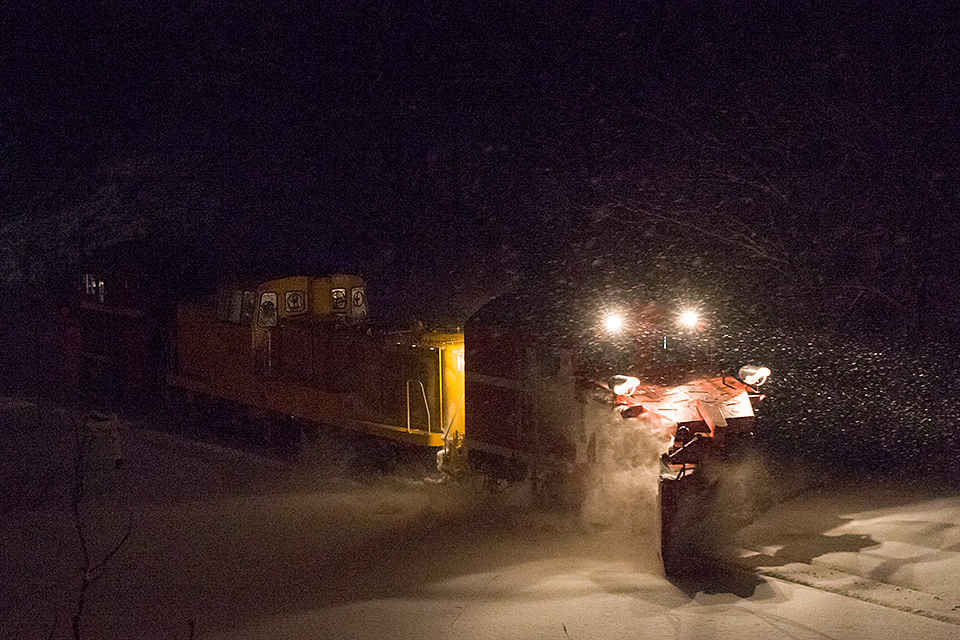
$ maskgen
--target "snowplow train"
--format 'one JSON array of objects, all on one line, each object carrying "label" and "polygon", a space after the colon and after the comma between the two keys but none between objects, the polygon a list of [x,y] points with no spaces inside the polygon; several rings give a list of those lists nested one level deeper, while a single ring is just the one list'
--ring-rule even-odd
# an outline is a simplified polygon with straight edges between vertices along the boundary
[{"label": "snowplow train", "polygon": [[[112,385],[112,394],[143,396],[144,380],[157,380],[165,396],[183,403],[204,399],[314,425],[346,429],[437,452],[438,469],[448,478],[470,473],[505,482],[527,479],[576,497],[602,457],[613,445],[596,415],[613,416],[636,429],[651,430],[661,439],[660,476],[663,483],[683,480],[734,437],[752,432],[759,387],[771,373],[764,367],[747,364],[733,374],[718,369],[716,350],[708,329],[693,310],[676,309],[644,297],[597,304],[594,296],[574,288],[523,289],[494,299],[475,312],[460,330],[430,330],[419,326],[387,331],[371,323],[365,283],[359,276],[341,273],[321,277],[293,276],[265,280],[249,286],[222,285],[214,296],[178,301],[175,312],[164,315],[131,308],[129,300],[111,296],[101,277],[86,275],[78,368],[86,385]],[[144,374],[145,363],[159,363],[159,375]],[[161,354],[149,354],[150,345],[160,345]]]},{"label": "snowplow train", "polygon": [[568,478],[575,494],[604,451],[619,445],[605,440],[606,418],[598,420],[591,416],[612,414],[638,428],[656,431],[662,441],[661,480],[674,481],[691,476],[701,461],[717,453],[730,439],[753,432],[755,402],[764,397],[755,390],[771,374],[767,368],[745,364],[735,376],[717,370],[713,340],[689,310],[677,313],[649,299],[620,303],[616,312],[597,307],[593,295],[574,288],[546,290],[525,290],[502,296],[481,308],[466,322],[466,428],[463,444],[472,467],[492,476],[508,479],[527,476]]}]

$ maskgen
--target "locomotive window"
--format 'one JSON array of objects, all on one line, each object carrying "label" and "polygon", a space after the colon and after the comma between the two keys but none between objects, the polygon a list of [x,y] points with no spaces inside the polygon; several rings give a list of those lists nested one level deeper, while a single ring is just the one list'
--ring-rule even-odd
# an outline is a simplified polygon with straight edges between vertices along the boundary
[{"label": "locomotive window", "polygon": [[218,292],[217,303],[218,321],[241,325],[248,325],[256,309],[256,292],[229,288],[223,288]]},{"label": "locomotive window", "polygon": [[331,290],[332,298],[332,308],[335,313],[346,313],[348,309],[348,303],[347,292],[345,288],[336,288]]},{"label": "locomotive window", "polygon": [[240,325],[249,325],[254,315],[256,308],[256,293],[253,291],[243,291],[240,313]]},{"label": "locomotive window", "polygon": [[560,374],[562,361],[561,354],[557,348],[542,344],[537,346],[534,353],[538,364],[540,375],[556,377]]},{"label": "locomotive window", "polygon": [[366,315],[365,300],[365,293],[363,287],[354,287],[351,292],[352,305],[354,309],[354,315],[362,317]]},{"label": "locomotive window", "polygon": [[304,311],[306,307],[305,300],[305,291],[295,290],[294,291],[290,291],[285,294],[285,308],[288,313],[300,313]]},{"label": "locomotive window", "polygon": [[218,294],[218,306],[217,310],[218,320],[222,322],[229,322],[234,324],[238,324],[240,319],[240,314],[241,292],[237,290],[224,288],[220,290]]},{"label": "locomotive window", "polygon": [[258,323],[260,326],[267,327],[277,326],[277,293],[273,292],[266,292],[261,295],[259,308]]},{"label": "locomotive window", "polygon": [[85,274],[85,289],[87,296],[96,297],[100,303],[104,301],[104,281],[99,279],[95,274]]}]

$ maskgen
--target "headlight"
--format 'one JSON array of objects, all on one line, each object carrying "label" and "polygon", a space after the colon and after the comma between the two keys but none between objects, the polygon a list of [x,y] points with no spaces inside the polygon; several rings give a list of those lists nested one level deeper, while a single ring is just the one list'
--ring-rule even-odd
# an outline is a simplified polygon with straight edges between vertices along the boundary
[{"label": "headlight", "polygon": [[700,321],[697,312],[693,310],[684,310],[680,316],[680,322],[684,327],[691,328],[696,328]]},{"label": "headlight", "polygon": [[767,379],[771,374],[771,370],[766,367],[751,365],[746,365],[741,367],[738,373],[738,377],[746,384],[752,386],[759,386],[765,383]]},{"label": "headlight", "polygon": [[622,316],[613,312],[607,316],[604,321],[604,326],[608,332],[618,332],[623,328],[624,322]]},{"label": "headlight", "polygon": [[617,395],[626,397],[632,395],[640,384],[640,380],[636,377],[620,375],[616,375],[611,377],[608,383],[608,387]]}]

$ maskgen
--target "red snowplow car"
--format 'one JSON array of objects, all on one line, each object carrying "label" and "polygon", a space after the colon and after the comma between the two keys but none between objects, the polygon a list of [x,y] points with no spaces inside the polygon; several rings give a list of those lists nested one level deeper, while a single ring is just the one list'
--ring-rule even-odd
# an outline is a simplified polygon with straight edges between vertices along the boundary
[{"label": "red snowplow car", "polygon": [[571,288],[544,290],[524,290],[495,299],[472,316],[465,326],[465,447],[471,466],[487,475],[508,480],[561,475],[574,490],[605,454],[628,455],[632,452],[615,450],[633,446],[608,436],[616,426],[607,419],[610,414],[658,437],[662,481],[678,480],[691,475],[704,458],[717,452],[731,436],[753,432],[755,402],[762,397],[755,389],[771,374],[767,368],[751,365],[737,367],[737,374],[723,372],[709,324],[689,308],[681,309],[642,295],[613,297]]}]

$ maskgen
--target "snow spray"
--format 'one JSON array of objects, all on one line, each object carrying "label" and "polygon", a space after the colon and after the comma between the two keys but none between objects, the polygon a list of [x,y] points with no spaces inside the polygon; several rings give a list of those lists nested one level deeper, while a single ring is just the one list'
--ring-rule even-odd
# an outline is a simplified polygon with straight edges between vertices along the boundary
[{"label": "snow spray", "polygon": [[590,402],[584,407],[584,424],[587,439],[596,443],[588,449],[593,452],[582,511],[583,522],[601,531],[605,542],[643,562],[651,568],[659,563],[661,528],[659,494],[660,457],[670,447],[670,435],[660,428],[659,420],[642,415],[638,418],[622,419],[618,410],[606,403]]}]

